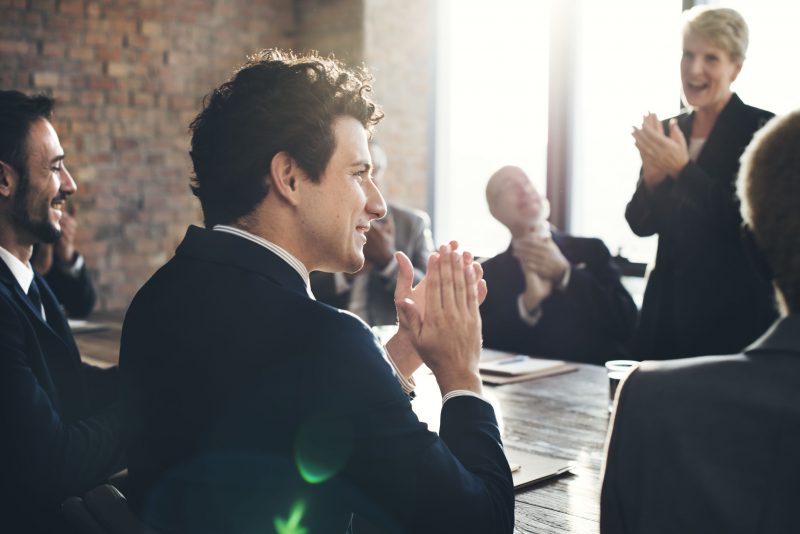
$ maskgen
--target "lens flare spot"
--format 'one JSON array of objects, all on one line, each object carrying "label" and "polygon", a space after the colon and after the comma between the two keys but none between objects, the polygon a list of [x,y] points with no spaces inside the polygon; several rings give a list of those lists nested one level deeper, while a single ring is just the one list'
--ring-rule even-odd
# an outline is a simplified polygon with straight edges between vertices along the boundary
[{"label": "lens flare spot", "polygon": [[341,471],[351,456],[353,449],[353,436],[352,427],[349,422],[340,417],[318,416],[306,422],[299,430],[295,442],[295,461],[300,474],[307,483],[318,484],[327,481]]},{"label": "lens flare spot", "polygon": [[304,501],[297,501],[294,504],[288,518],[284,519],[279,517],[274,519],[274,523],[276,534],[308,534],[308,529],[299,524],[300,523],[304,514],[305,506]]}]

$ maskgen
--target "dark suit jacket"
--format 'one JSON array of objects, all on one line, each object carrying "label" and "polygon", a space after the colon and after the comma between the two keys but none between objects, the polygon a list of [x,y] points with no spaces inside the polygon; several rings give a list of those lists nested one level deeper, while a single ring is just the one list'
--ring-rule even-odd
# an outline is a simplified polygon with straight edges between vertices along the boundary
[{"label": "dark suit jacket", "polygon": [[123,416],[121,407],[112,403],[118,391],[117,370],[101,370],[82,363],[74,340],[56,299],[41,276],[35,275],[47,316],[47,322],[41,319],[4,262],[0,259],[0,430],[0,532],[60,532],[59,510],[61,501],[71,495],[83,494],[123,467]]},{"label": "dark suit jacket", "polygon": [[[771,284],[756,273],[745,253],[740,236],[741,218],[735,192],[735,181],[741,155],[755,133],[774,114],[745,105],[735,93],[721,113],[696,162],[690,162],[676,179],[668,178],[651,192],[647,192],[641,177],[635,193],[626,210],[626,218],[632,230],[639,236],[660,235],[655,266],[650,275],[644,296],[639,329],[635,337],[635,354],[640,359],[655,359],[738,352],[760,335],[777,318]],[[678,123],[688,141],[694,115],[684,114],[678,117]]]},{"label": "dark suit jacket", "polygon": [[784,533],[797,531],[797,506],[800,496],[800,315],[792,315],[778,321],[767,334],[739,355],[701,357],[662,362],[645,362],[621,386],[609,444],[601,497],[601,530],[602,534],[633,533],[698,533]]},{"label": "dark suit jacket", "polygon": [[67,272],[68,267],[62,266],[56,255],[54,255],[52,267],[44,277],[52,290],[70,317],[81,318],[90,314],[96,301],[96,295],[93,283],[84,264],[75,276]]},{"label": "dark suit jacket", "polygon": [[565,291],[556,289],[542,304],[542,317],[534,327],[520,319],[517,301],[525,286],[524,274],[518,260],[512,255],[511,248],[482,263],[489,294],[481,307],[484,345],[490,348],[545,357],[601,364],[607,360],[621,357],[626,353],[625,344],[633,332],[637,313],[635,304],[621,283],[619,273],[612,263],[608,249],[599,239],[574,237],[555,231],[552,238],[572,267],[569,283]]},{"label": "dark suit jacket", "polygon": [[[426,271],[428,258],[433,250],[429,217],[422,211],[408,209],[390,204],[388,216],[393,217],[395,228],[395,248],[408,256],[414,267],[414,283],[421,281]],[[397,278],[397,270],[389,277],[383,277],[378,269],[373,269],[365,275],[369,277],[367,288],[367,298],[368,324],[375,325],[397,324],[397,316],[394,301],[394,294]],[[317,299],[340,309],[348,309],[351,296],[350,290],[337,294],[333,273],[315,272],[311,274],[312,291]]]},{"label": "dark suit jacket", "polygon": [[354,316],[309,298],[300,274],[264,247],[235,235],[190,227],[175,256],[144,285],[129,308],[123,328],[121,362],[123,376],[137,393],[144,429],[129,445],[130,499],[143,518],[161,532],[270,532],[276,519],[287,519],[293,510],[302,510],[300,524],[311,532],[345,532],[353,511],[393,532],[511,532],[513,525],[513,486],[492,407],[475,397],[455,397],[443,406],[440,438],[419,422],[370,329]]}]

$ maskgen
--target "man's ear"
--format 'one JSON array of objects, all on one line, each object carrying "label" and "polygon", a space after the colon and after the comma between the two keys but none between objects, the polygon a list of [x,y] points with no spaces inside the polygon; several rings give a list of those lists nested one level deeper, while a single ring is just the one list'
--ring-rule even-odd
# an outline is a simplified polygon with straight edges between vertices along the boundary
[{"label": "man's ear", "polygon": [[0,161],[0,197],[10,198],[18,182],[18,175],[12,167],[3,161]]},{"label": "man's ear", "polygon": [[291,205],[297,205],[299,198],[299,184],[304,176],[303,172],[295,160],[286,151],[281,151],[274,156],[271,162],[270,169],[271,186],[277,196],[283,199]]}]

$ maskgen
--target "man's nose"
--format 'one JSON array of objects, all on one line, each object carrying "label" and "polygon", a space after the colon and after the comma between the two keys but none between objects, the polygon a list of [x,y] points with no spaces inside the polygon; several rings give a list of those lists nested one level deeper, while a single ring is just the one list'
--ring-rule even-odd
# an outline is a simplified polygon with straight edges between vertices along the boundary
[{"label": "man's nose", "polygon": [[60,174],[61,182],[59,191],[68,195],[74,194],[77,190],[77,185],[72,176],[65,166],[62,165],[62,170]]},{"label": "man's nose", "polygon": [[387,208],[385,201],[380,191],[373,180],[367,180],[366,192],[367,196],[366,211],[371,215],[370,220],[376,219],[380,219],[386,216]]}]

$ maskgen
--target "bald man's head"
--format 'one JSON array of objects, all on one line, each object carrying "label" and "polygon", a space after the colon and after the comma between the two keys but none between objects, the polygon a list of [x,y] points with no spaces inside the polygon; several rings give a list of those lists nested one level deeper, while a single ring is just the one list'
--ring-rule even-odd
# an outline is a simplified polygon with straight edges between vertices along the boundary
[{"label": "bald man's head", "polygon": [[510,229],[514,236],[538,228],[546,219],[549,214],[549,206],[546,200],[542,198],[525,173],[521,168],[514,166],[504,166],[493,174],[488,181],[486,189],[486,197],[490,213],[500,222]]}]

